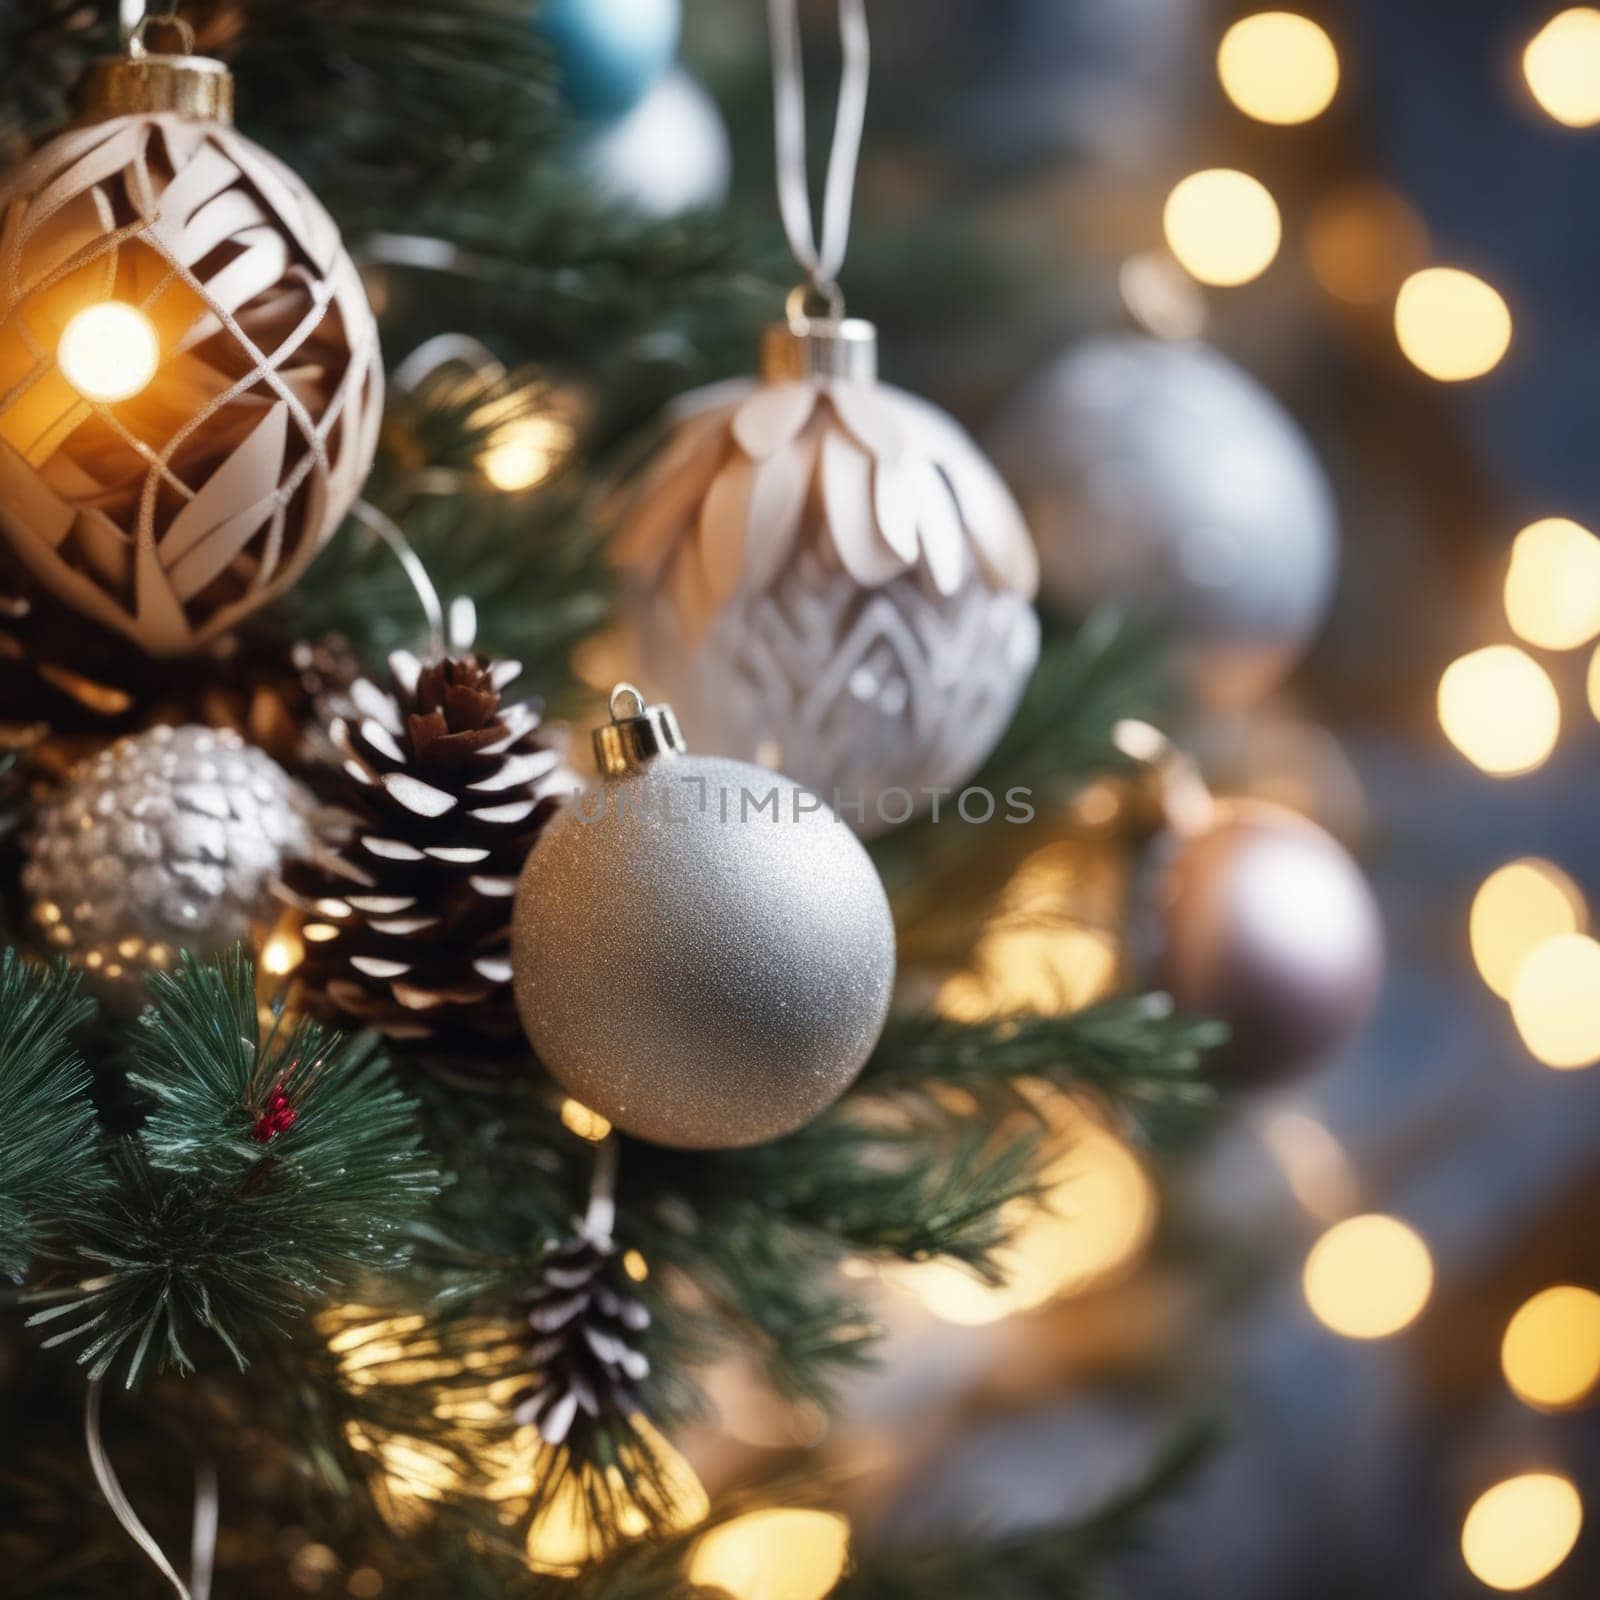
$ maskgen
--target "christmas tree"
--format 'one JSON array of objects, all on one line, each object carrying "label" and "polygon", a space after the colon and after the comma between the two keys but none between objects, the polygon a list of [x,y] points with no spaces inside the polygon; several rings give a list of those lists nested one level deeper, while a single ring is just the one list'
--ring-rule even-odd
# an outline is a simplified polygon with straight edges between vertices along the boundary
[{"label": "christmas tree", "polygon": [[[1186,1192],[1218,1099],[1284,1083],[1346,1045],[1372,1008],[1383,949],[1371,896],[1323,793],[1302,818],[1257,783],[1216,799],[1184,737],[1230,780],[1249,763],[1227,744],[1296,661],[1330,601],[1338,521],[1321,465],[1277,401],[1200,339],[1203,285],[1244,284],[1263,270],[1261,185],[1235,171],[1198,171],[1166,197],[1166,244],[1075,280],[1042,230],[1057,169],[1029,83],[1030,8],[970,41],[1010,90],[962,103],[973,73],[905,7],[860,5],[678,8],[675,0],[199,0],[173,8],[0,0],[0,1422],[0,1556],[17,1595],[439,1596],[1032,1597],[1095,1592],[1212,1457],[1216,1395],[1180,1362],[1103,1363],[1159,1420],[1071,1513],[942,1524],[871,1486],[877,1457],[938,1449],[958,1432],[905,1419],[951,1403],[915,1333],[935,1320],[990,1324],[1113,1286],[1145,1250],[1205,1259],[1200,1223],[1174,1202],[1155,1239],[1160,1186]],[[1024,385],[1041,348],[1098,328]]]}]

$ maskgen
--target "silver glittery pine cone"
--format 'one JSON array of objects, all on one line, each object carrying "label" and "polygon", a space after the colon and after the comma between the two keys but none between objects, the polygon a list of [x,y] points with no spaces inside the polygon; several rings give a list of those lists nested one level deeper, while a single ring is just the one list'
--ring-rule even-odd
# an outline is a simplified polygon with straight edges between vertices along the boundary
[{"label": "silver glittery pine cone", "polygon": [[650,1365],[638,1344],[651,1322],[649,1311],[630,1290],[612,1242],[581,1227],[570,1239],[550,1247],[540,1265],[540,1282],[524,1299],[529,1338],[524,1354],[532,1376],[529,1385],[514,1396],[514,1420],[522,1426],[536,1426],[547,1445],[566,1446],[577,1460],[591,1459],[591,1444],[600,1432],[624,1423],[641,1410],[636,1387],[649,1375]]},{"label": "silver glittery pine cone", "polygon": [[131,1009],[143,1002],[145,972],[171,967],[180,949],[203,955],[250,936],[272,906],[272,884],[289,860],[311,849],[313,798],[269,757],[229,730],[163,726],[120,740],[75,769],[61,794],[42,807],[29,841],[22,879],[35,925],[49,949],[66,954],[110,1005]]},{"label": "silver glittery pine cone", "polygon": [[511,991],[510,936],[512,900],[523,861],[572,781],[562,768],[563,746],[545,730],[535,704],[505,701],[503,692],[520,674],[520,664],[468,656],[425,664],[406,652],[391,656],[392,689],[361,678],[337,701],[327,730],[333,753],[323,794],[346,813],[334,841],[286,875],[286,893],[308,915],[305,961],[299,972],[308,1004],[335,1022],[373,1027],[394,1040],[448,1045],[452,1055],[476,1061],[527,1055]]}]

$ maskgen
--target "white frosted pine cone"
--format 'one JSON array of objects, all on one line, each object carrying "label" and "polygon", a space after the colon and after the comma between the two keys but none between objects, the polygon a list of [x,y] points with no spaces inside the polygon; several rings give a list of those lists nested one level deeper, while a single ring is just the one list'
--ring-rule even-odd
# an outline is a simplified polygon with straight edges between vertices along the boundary
[{"label": "white frosted pine cone", "polygon": [[616,558],[632,581],[626,644],[634,674],[675,707],[692,747],[777,768],[832,801],[866,834],[928,805],[924,790],[958,788],[984,760],[1007,725],[1037,657],[1036,558],[1022,517],[1004,484],[965,431],[936,407],[891,386],[851,379],[813,379],[721,385],[680,401],[670,442],[632,495],[615,543]]},{"label": "white frosted pine cone", "polygon": [[66,954],[107,1002],[131,1009],[142,1002],[144,973],[171,967],[180,948],[204,955],[250,935],[262,914],[271,910],[271,886],[287,859],[310,852],[313,800],[270,757],[229,730],[163,726],[120,740],[76,768],[60,795],[43,807],[28,843],[23,878],[34,922],[48,948]]}]

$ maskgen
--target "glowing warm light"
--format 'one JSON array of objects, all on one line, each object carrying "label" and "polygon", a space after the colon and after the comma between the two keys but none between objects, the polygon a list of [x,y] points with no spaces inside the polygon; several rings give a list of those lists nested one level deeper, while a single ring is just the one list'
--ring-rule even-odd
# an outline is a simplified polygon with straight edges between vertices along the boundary
[{"label": "glowing warm light", "polygon": [[1582,933],[1567,933],[1540,944],[1523,962],[1511,995],[1512,1016],[1528,1050],[1543,1064],[1561,1070],[1588,1067],[1600,1059],[1600,943]]},{"label": "glowing warm light", "polygon": [[1403,280],[1422,265],[1430,254],[1427,230],[1415,210],[1399,195],[1381,184],[1364,182],[1345,184],[1317,202],[1308,219],[1306,237],[1307,256],[1314,275],[1329,294],[1357,306],[1375,306],[1392,299]]},{"label": "glowing warm light", "polygon": [[159,338],[153,325],[143,312],[127,303],[110,301],[88,307],[71,318],[61,336],[56,357],[63,376],[82,397],[93,402],[112,403],[127,400],[143,391],[154,377],[160,362]]},{"label": "glowing warm light", "polygon": [[1533,1296],[1515,1314],[1508,1325],[1502,1343],[1502,1367],[1510,1388],[1522,1401],[1541,1410],[1565,1410],[1581,1405],[1600,1383],[1600,1294],[1573,1285],[1558,1285]]},{"label": "glowing warm light", "polygon": [[1433,266],[1410,275],[1401,286],[1395,302],[1395,332],[1404,355],[1424,373],[1438,381],[1451,382],[1474,379],[1493,369],[1505,355],[1512,338],[1512,320],[1506,302],[1492,286],[1466,270]]},{"label": "glowing warm light", "polygon": [[645,1257],[637,1249],[629,1249],[622,1257],[623,1270],[633,1282],[643,1282],[649,1277],[649,1267]]},{"label": "glowing warm light", "polygon": [[822,1600],[842,1577],[848,1553],[850,1526],[846,1518],[835,1513],[803,1509],[766,1509],[743,1515],[707,1532],[696,1541],[689,1560],[688,1577],[691,1585],[724,1592],[735,1600]]},{"label": "glowing warm light", "polygon": [[1529,643],[1552,650],[1574,649],[1600,634],[1600,539],[1578,524],[1563,518],[1547,518],[1528,525],[1515,537],[1504,592],[1506,614],[1514,631]]},{"label": "glowing warm light", "polygon": [[1531,40],[1523,52],[1524,76],[1536,101],[1554,120],[1572,127],[1588,127],[1600,122],[1600,12],[1590,7],[1575,7],[1556,14]]},{"label": "glowing warm light", "polygon": [[1597,649],[1590,661],[1587,676],[1587,696],[1590,708],[1596,718],[1600,720],[1600,649]]},{"label": "glowing warm light", "polygon": [[1176,185],[1167,198],[1163,214],[1163,227],[1168,246],[1181,265],[1200,282],[1218,286],[1237,286],[1260,276],[1276,256],[1282,236],[1278,207],[1266,187],[1249,174],[1229,169],[1210,169],[1191,174]]},{"label": "glowing warm light", "polygon": [[1582,931],[1586,922],[1586,908],[1581,892],[1559,868],[1546,861],[1527,857],[1499,868],[1486,879],[1474,897],[1469,920],[1469,938],[1476,966],[1489,989],[1509,1000],[1526,958],[1538,947],[1558,935]]},{"label": "glowing warm light", "polygon": [[599,1142],[608,1137],[611,1131],[611,1124],[605,1117],[570,1097],[564,1100],[561,1110],[561,1120],[564,1126],[580,1138],[593,1142]]},{"label": "glowing warm light", "polygon": [[1461,1546],[1466,1565],[1475,1577],[1488,1586],[1505,1592],[1529,1588],[1554,1572],[1573,1550],[1584,1520],[1581,1499],[1575,1486],[1566,1478],[1552,1473],[1529,1473],[1500,1482],[1484,1492],[1471,1507],[1462,1527]]},{"label": "glowing warm light", "polygon": [[289,932],[272,935],[263,946],[261,954],[261,967],[268,975],[284,976],[294,971],[304,959],[304,946],[299,938]]},{"label": "glowing warm light", "polygon": [[[538,1444],[536,1432],[528,1430],[529,1465],[495,1491],[534,1494],[538,1497],[526,1539],[527,1565],[536,1572],[569,1577],[608,1552],[610,1535],[623,1540],[639,1538],[652,1531],[684,1531],[703,1521],[709,1512],[708,1496],[691,1466],[648,1422],[637,1419],[634,1437],[618,1446],[618,1464],[574,1463],[554,1459],[560,1454]],[[595,1507],[609,1506],[610,1523],[597,1521]]]},{"label": "glowing warm light", "polygon": [[1443,674],[1438,688],[1438,713],[1444,733],[1459,750],[1486,773],[1505,776],[1531,772],[1549,758],[1560,732],[1560,704],[1553,684],[1544,669],[1517,646],[1497,645],[1478,649],[1454,661]]},{"label": "glowing warm light", "polygon": [[1338,1334],[1351,1339],[1376,1339],[1391,1336],[1411,1324],[1425,1306],[1432,1290],[1433,1268],[1427,1245],[1413,1229],[1395,1218],[1379,1214],[1368,1214],[1344,1220],[1324,1233],[1309,1253],[1303,1273],[1303,1287],[1308,1304],[1320,1322]]},{"label": "glowing warm light", "polygon": [[513,493],[529,490],[545,480],[572,444],[572,428],[558,417],[527,415],[500,428],[480,459],[480,467],[491,484],[502,492]]},{"label": "glowing warm light", "polygon": [[937,1262],[884,1269],[889,1280],[911,1290],[937,1318],[959,1325],[984,1325],[1039,1306],[1051,1299],[1079,1292],[1118,1273],[1138,1258],[1153,1230],[1156,1218],[1156,1194],[1140,1163],[1122,1142],[1079,1109],[1063,1101],[1051,1106],[1051,1120],[1062,1140],[1063,1152],[1048,1170],[1043,1201],[1016,1201],[1004,1216],[1011,1238],[997,1256],[1002,1281],[990,1285],[955,1265]]},{"label": "glowing warm light", "polygon": [[1217,67],[1223,89],[1237,108],[1256,120],[1279,125],[1301,124],[1319,115],[1333,99],[1340,78],[1337,52],[1325,31],[1310,19],[1290,12],[1270,11],[1248,16],[1233,24],[1225,33],[1218,50]]}]

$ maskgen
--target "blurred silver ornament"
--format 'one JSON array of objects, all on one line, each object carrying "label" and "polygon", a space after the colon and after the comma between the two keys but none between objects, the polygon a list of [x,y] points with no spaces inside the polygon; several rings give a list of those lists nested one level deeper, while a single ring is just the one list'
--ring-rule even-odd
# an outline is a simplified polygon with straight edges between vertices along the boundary
[{"label": "blurred silver ornament", "polygon": [[602,195],[654,220],[720,207],[727,197],[732,171],[732,150],[727,130],[716,103],[699,83],[679,69],[660,79],[639,104],[617,120],[581,136],[576,155],[578,170]]},{"label": "blurred silver ornament", "polygon": [[938,408],[876,380],[876,332],[861,320],[798,318],[768,330],[762,381],[732,382],[689,396],[676,407],[673,437],[630,499],[614,548],[632,588],[625,612],[632,670],[664,686],[697,746],[781,770],[836,804],[859,831],[870,835],[928,805],[924,790],[956,788],[978,768],[1005,728],[1038,655],[1037,562],[1026,528],[1004,484],[967,434]]},{"label": "blurred silver ornament", "polygon": [[22,878],[35,924],[48,948],[66,954],[108,1004],[135,1009],[144,999],[144,973],[173,966],[180,949],[204,955],[248,936],[271,907],[271,885],[286,860],[311,849],[313,801],[272,759],[230,730],[162,726],[121,740],[77,766],[60,794],[42,808],[28,843]]},{"label": "blurred silver ornament", "polygon": [[612,720],[594,735],[602,777],[549,825],[524,867],[514,907],[513,978],[522,1023],[544,1067],[571,1095],[627,1133],[666,1146],[707,1149],[755,1145],[799,1128],[833,1102],[852,1083],[883,1028],[896,971],[893,924],[882,885],[861,843],[815,796],[783,776],[736,761],[686,754],[670,707],[649,707],[625,684],[612,694]]},{"label": "blurred silver ornament", "polygon": [[1337,512],[1326,477],[1304,434],[1269,392],[1252,377],[1207,345],[1126,335],[1093,338],[1072,349],[1027,385],[999,418],[988,439],[996,459],[1017,494],[1039,545],[1046,595],[1067,610],[1110,600],[1168,624],[1174,631],[1178,661],[1197,696],[1213,705],[1238,708],[1259,699],[1291,669],[1326,613],[1337,569]]},{"label": "blurred silver ornament", "polygon": [[1322,1063],[1353,1037],[1369,1017],[1381,983],[1384,950],[1381,921],[1367,881],[1347,851],[1323,829],[1282,807],[1259,801],[1221,801],[1187,827],[1171,829],[1157,841],[1135,916],[1134,937],[1154,981],[1170,991],[1181,1011],[1227,1021],[1232,1037],[1212,1062],[1220,1079],[1245,1087],[1273,1086]]}]

